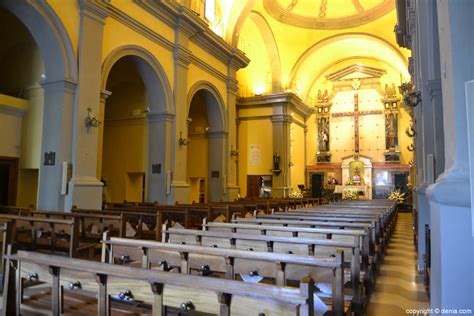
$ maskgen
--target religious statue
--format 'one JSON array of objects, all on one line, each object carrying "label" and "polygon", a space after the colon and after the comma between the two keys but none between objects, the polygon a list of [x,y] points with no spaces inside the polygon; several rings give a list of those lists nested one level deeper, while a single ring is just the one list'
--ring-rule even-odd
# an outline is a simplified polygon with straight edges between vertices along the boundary
[{"label": "religious statue", "polygon": [[318,103],[322,103],[324,102],[321,90],[319,88],[318,90],[317,99]]},{"label": "religious statue", "polygon": [[323,96],[323,100],[325,103],[329,102],[328,90],[326,89]]},{"label": "religious statue", "polygon": [[318,150],[321,152],[328,152],[329,150],[329,130],[328,125],[327,118],[323,117],[318,120],[319,126],[319,139]]},{"label": "religious statue", "polygon": [[394,113],[391,113],[386,116],[386,149],[393,151],[395,150],[397,134],[396,131],[396,125],[395,118],[396,118]]},{"label": "religious statue", "polygon": [[358,167],[354,169],[354,175],[352,181],[353,179],[354,184],[358,185],[362,182],[361,181],[360,171]]}]

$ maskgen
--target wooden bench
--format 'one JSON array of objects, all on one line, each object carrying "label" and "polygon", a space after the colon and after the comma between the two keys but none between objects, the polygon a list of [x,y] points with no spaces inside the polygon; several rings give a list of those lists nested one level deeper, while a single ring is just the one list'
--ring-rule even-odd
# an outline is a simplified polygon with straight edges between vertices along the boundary
[{"label": "wooden bench", "polygon": [[28,217],[0,214],[0,221],[4,222],[2,246],[2,255],[4,255],[8,244],[14,243],[19,248],[34,250],[46,250],[53,253],[59,252],[65,254],[70,257],[76,257],[86,254],[88,258],[92,258],[96,243],[87,242],[81,241],[79,234],[79,223],[76,219],[68,220]]},{"label": "wooden bench", "polygon": [[[21,293],[21,279],[26,272],[37,271],[40,280],[51,283],[51,313],[55,316],[68,311],[64,309],[63,300],[65,291],[64,287],[72,280],[79,280],[83,290],[97,293],[97,315],[110,315],[110,293],[117,293],[125,288],[131,289],[138,299],[142,299],[152,303],[153,315],[166,315],[168,307],[183,307],[184,311],[191,307],[196,311],[215,314],[223,316],[232,315],[266,314],[273,315],[297,315],[302,316],[314,314],[314,295],[315,289],[313,280],[309,278],[302,280],[299,288],[281,287],[273,285],[251,283],[189,275],[175,274],[161,271],[67,258],[21,251],[16,254],[7,254],[7,272],[5,277],[2,315],[19,314],[23,303],[28,302],[24,297],[28,292]],[[336,308],[344,304],[336,303],[333,311],[335,315],[343,315],[344,311]],[[338,288],[342,288],[342,278],[337,278]],[[343,297],[341,293],[335,293],[337,297]],[[184,303],[192,299],[191,303]]]},{"label": "wooden bench", "polygon": [[264,278],[270,278],[279,286],[287,286],[290,281],[298,281],[290,283],[296,284],[305,277],[310,277],[317,282],[316,286],[324,289],[333,288],[328,292],[317,292],[318,296],[332,309],[332,305],[344,302],[344,310],[347,315],[351,310],[352,296],[347,295],[343,298],[332,297],[332,293],[343,293],[343,289],[336,289],[339,284],[334,282],[336,273],[339,273],[337,269],[342,268],[343,258],[343,250],[336,251],[336,258],[316,258],[309,256],[301,256],[293,255],[207,247],[192,245],[186,245],[118,238],[107,239],[104,235],[102,262],[138,265],[144,268],[152,268],[167,271],[177,271],[183,274],[195,274],[218,277],[235,280],[237,275],[242,274]]},{"label": "wooden bench", "polygon": [[[344,266],[350,269],[348,273],[348,280],[351,280],[353,295],[356,297],[366,290],[360,287],[360,280],[365,286],[365,269],[361,275],[361,255],[360,236],[355,236],[351,242],[293,237],[286,237],[266,235],[247,234],[243,234],[184,229],[169,228],[164,224],[162,241],[167,242],[181,244],[188,244],[221,248],[225,248],[249,250],[264,252],[273,252],[294,254],[301,255],[318,256],[324,258],[334,256],[337,248],[346,249],[345,254],[346,261]],[[359,282],[352,282],[355,280]]]}]

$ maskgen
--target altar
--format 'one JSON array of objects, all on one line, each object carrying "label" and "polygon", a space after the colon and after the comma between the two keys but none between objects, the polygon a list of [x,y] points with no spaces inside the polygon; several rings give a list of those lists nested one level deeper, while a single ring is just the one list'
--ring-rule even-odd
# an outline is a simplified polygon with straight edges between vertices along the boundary
[{"label": "altar", "polygon": [[342,194],[342,192],[346,189],[350,189],[355,190],[359,192],[363,192],[365,199],[369,199],[369,196],[371,196],[369,193],[369,187],[364,185],[336,185],[334,191],[335,194]]}]

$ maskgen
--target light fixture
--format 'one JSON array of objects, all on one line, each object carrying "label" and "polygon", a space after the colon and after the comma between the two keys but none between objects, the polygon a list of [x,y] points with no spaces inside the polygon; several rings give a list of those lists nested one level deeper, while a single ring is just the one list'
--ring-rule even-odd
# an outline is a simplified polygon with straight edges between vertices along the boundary
[{"label": "light fixture", "polygon": [[189,144],[190,142],[190,140],[186,138],[183,138],[182,135],[182,131],[180,131],[180,136],[178,140],[179,141],[179,145],[181,146],[185,146]]},{"label": "light fixture", "polygon": [[414,107],[418,105],[421,101],[421,92],[419,91],[414,90],[414,85],[410,82],[406,83],[402,83],[399,87],[399,91],[403,96],[403,100],[406,105],[413,108]]},{"label": "light fixture", "polygon": [[85,125],[88,131],[92,127],[99,127],[101,123],[96,117],[91,116],[91,112],[92,112],[91,108],[87,108],[87,116],[85,119]]}]

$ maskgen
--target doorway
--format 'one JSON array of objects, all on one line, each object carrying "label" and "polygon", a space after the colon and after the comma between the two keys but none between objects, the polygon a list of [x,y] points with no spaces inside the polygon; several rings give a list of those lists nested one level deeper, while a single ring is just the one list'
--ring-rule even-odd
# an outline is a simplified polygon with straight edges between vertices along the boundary
[{"label": "doorway", "polygon": [[247,175],[247,198],[270,198],[272,195],[272,175]]},{"label": "doorway", "polygon": [[324,174],[322,173],[315,173],[311,175],[312,193],[312,197],[315,198],[321,198],[323,194],[323,188],[324,178]]},{"label": "doorway", "polygon": [[0,205],[9,205],[13,206],[16,205],[17,186],[18,176],[18,158],[0,157]]}]

